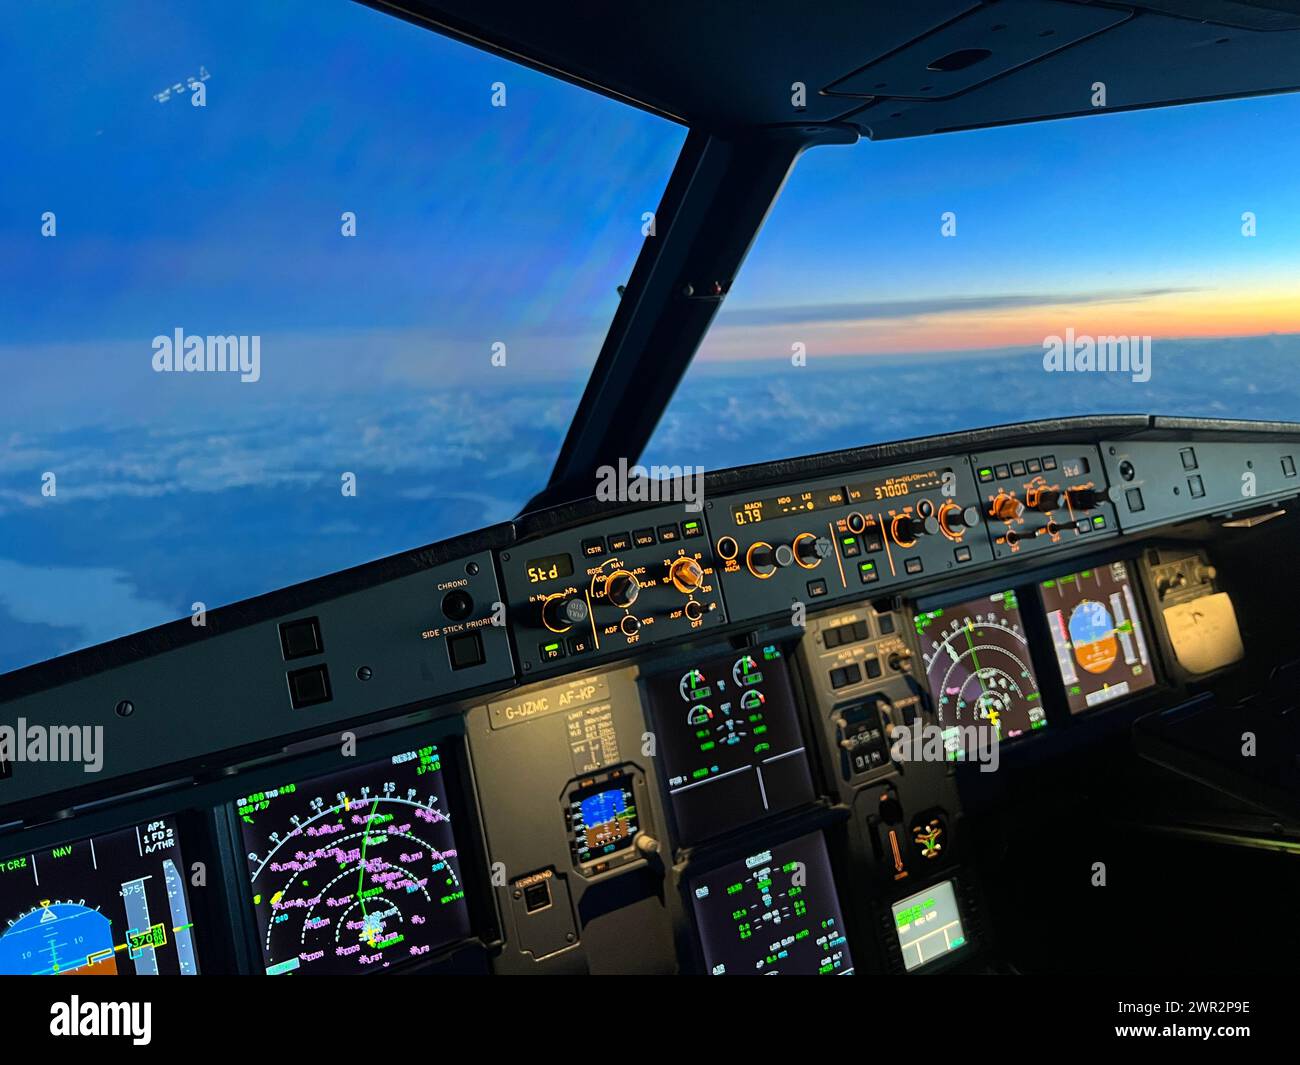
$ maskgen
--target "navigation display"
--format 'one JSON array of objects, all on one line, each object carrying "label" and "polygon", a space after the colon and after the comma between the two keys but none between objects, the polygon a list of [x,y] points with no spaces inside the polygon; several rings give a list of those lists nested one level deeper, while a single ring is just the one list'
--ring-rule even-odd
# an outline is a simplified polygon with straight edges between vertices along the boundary
[{"label": "navigation display", "polygon": [[291,782],[238,799],[234,806],[244,842],[264,964],[267,974],[374,972],[421,958],[472,934],[447,799],[440,747],[429,745],[348,770],[302,782]]},{"label": "navigation display", "polygon": [[1042,582],[1040,591],[1069,708],[1075,714],[1150,687],[1156,683],[1133,589],[1125,562],[1119,562]]},{"label": "navigation display", "polygon": [[797,719],[786,662],[780,648],[772,645],[712,658],[680,673],[659,675],[646,683],[659,754],[664,765],[681,845],[722,834],[770,813],[787,810],[814,798],[807,755]]},{"label": "navigation display", "polygon": [[824,837],[818,833],[767,849],[688,882],[707,970],[712,975],[848,975],[854,971]]},{"label": "navigation display", "polygon": [[952,881],[945,881],[892,905],[893,919],[906,970],[910,971],[935,960],[964,945],[966,940]]},{"label": "navigation display", "polygon": [[948,757],[960,761],[968,747],[962,728],[981,725],[994,727],[999,740],[1007,740],[1046,726],[1047,722],[1032,664],[1015,593],[1009,590],[954,606],[917,614],[914,619],[930,690]]},{"label": "navigation display", "polygon": [[180,851],[177,827],[170,818],[162,817],[126,829],[0,860],[0,916],[5,930],[0,935],[0,975],[197,975],[198,970],[186,883],[186,866]]}]

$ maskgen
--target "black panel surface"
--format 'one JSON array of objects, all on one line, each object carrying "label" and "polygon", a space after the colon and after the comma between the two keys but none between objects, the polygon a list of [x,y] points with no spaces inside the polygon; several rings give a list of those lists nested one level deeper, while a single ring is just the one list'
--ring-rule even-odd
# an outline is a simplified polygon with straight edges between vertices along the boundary
[{"label": "black panel surface", "polygon": [[1300,441],[1283,439],[1240,443],[1187,439],[1182,442],[1118,441],[1102,443],[1102,452],[1121,526],[1127,532],[1207,514],[1250,510],[1268,501],[1300,494]]}]

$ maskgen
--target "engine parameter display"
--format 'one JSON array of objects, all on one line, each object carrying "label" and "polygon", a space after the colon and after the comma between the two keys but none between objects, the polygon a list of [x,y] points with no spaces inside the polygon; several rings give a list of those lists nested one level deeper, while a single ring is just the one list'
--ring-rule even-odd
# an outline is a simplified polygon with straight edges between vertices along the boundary
[{"label": "engine parameter display", "polygon": [[848,975],[854,971],[824,837],[816,833],[760,852],[690,881],[689,888],[707,971],[713,975]]},{"label": "engine parameter display", "polygon": [[796,715],[791,684],[782,650],[771,644],[712,658],[680,673],[662,674],[647,681],[647,690],[680,842],[687,844],[724,833],[766,815],[789,809],[814,798],[806,750]]},{"label": "engine parameter display", "polygon": [[1039,587],[1070,712],[1079,713],[1150,687],[1156,683],[1133,589],[1125,562],[1119,561],[1100,567],[1045,581]]},{"label": "engine parameter display", "polygon": [[1016,737],[1047,724],[1015,593],[1009,590],[952,607],[915,614],[915,624],[936,716],[944,738],[948,758],[961,761],[969,747],[969,734],[963,731],[972,726],[993,726],[1000,741]]},{"label": "engine parameter display", "polygon": [[449,811],[441,752],[434,744],[331,775],[250,794],[234,803],[245,847],[264,963],[268,974],[373,972],[418,959],[471,935],[471,926]]},{"label": "engine parameter display", "polygon": [[952,881],[943,881],[924,891],[892,904],[892,915],[906,970],[910,971],[933,961],[957,949],[967,942]]},{"label": "engine parameter display", "polygon": [[0,860],[0,975],[197,975],[198,969],[186,882],[187,868],[181,856],[177,826],[164,816],[126,829]]}]

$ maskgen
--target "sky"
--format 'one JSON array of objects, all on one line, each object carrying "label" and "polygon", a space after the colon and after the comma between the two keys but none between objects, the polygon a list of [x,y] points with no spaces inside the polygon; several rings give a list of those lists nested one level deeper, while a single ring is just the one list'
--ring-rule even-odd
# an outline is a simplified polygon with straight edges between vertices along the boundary
[{"label": "sky", "polygon": [[[686,133],[680,127],[353,3],[45,0],[7,10],[0,145],[0,672],[301,580],[508,519],[544,484],[635,259]],[[1033,416],[1117,410],[1300,418],[1295,372],[1300,330],[1300,97],[1288,96],[811,151],[800,160],[646,457],[713,468]],[[1065,331],[1153,335],[1152,381],[1047,377],[1035,368],[1044,336]],[[154,337],[184,333],[259,337],[261,377],[154,372]],[[962,358],[967,387],[952,389],[951,359]],[[1242,212],[1256,213],[1257,236],[1241,236]],[[940,235],[943,212],[956,214],[957,236]],[[203,86],[206,107],[192,107],[190,80]],[[807,366],[791,366],[794,343],[806,347]],[[343,212],[355,213],[356,236],[343,236]],[[356,495],[339,491],[344,474],[355,475]]]},{"label": "sky", "polygon": [[[1114,114],[818,150],[803,156],[751,253],[701,356],[704,360],[788,355],[787,335],[796,330],[819,355],[967,350],[1032,343],[1071,325],[1089,334],[1148,334],[1161,337],[1231,336],[1300,331],[1300,140],[1288,133],[1300,124],[1300,93],[1279,96]],[[955,215],[955,236],[942,235],[943,215]],[[1243,236],[1242,215],[1255,217],[1255,236]]]},{"label": "sky", "polygon": [[[258,333],[291,346],[284,358],[267,358],[268,379],[299,374],[320,340],[330,345],[328,371],[313,386],[333,385],[364,349],[371,365],[352,371],[401,379],[476,379],[477,356],[499,340],[516,352],[515,370],[582,382],[633,262],[641,243],[641,212],[654,210],[685,134],[679,127],[500,60],[351,2],[100,3],[51,0],[10,11],[0,89],[15,103],[0,120],[10,162],[0,172],[4,349],[75,355],[74,346],[88,343],[114,376],[135,371],[140,343],[179,324],[192,331]],[[207,106],[191,107],[188,89],[160,103],[154,95],[203,72]],[[57,238],[35,239],[45,211],[57,214]],[[342,212],[357,214],[357,237],[341,237]],[[493,106],[493,84],[504,84],[504,106]]]}]

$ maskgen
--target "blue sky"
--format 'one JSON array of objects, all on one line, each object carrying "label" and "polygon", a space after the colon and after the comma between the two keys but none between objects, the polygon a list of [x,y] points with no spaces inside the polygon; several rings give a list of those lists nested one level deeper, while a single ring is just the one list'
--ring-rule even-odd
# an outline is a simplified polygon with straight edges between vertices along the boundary
[{"label": "blue sky", "polygon": [[[826,320],[825,306],[839,307],[820,351],[831,354],[987,348],[1041,338],[1044,316],[1088,305],[1101,333],[1134,321],[1156,336],[1241,335],[1300,330],[1300,140],[1289,134],[1300,122],[1300,93],[1280,96],[1106,115],[816,151],[803,157],[745,264],[718,323],[729,328],[702,351],[703,358],[762,356],[765,332],[753,320],[788,327]],[[1010,295],[1018,301],[1004,317],[982,313]],[[941,216],[955,214],[956,237],[941,236]],[[1256,236],[1241,234],[1245,211],[1256,216]]]},{"label": "blue sky", "polygon": [[[0,367],[0,671],[188,614],[193,601],[212,607],[508,518],[543,484],[642,242],[642,213],[655,209],[685,134],[681,128],[349,2],[41,2],[8,11],[0,125]],[[801,160],[650,451],[658,460],[714,467],[1004,420],[1016,394],[1032,396],[1032,414],[1158,409],[1300,417],[1300,398],[1287,386],[1258,391],[1295,365],[1300,255],[1300,99],[1294,96],[814,151]],[[1048,328],[1128,325],[1161,338],[1250,336],[1233,348],[1169,347],[1168,375],[1145,391],[1081,381],[1011,381]],[[262,380],[152,372],[152,338],[179,327],[189,332],[261,336]],[[971,394],[954,397],[938,360],[975,351]],[[156,93],[205,72],[206,108],[191,107],[188,89],[159,103]],[[807,342],[810,373],[790,374],[791,342]],[[843,398],[891,393],[904,398],[888,409]],[[957,212],[958,238],[939,236],[941,212]],[[1258,237],[1240,236],[1243,210],[1258,213]],[[357,212],[357,237],[340,235],[342,211]],[[357,473],[358,496],[340,495],[341,472]],[[57,214],[57,237],[40,236],[43,212]],[[505,82],[507,107],[491,106],[495,81]],[[506,344],[507,365],[490,365],[493,343]],[[57,496],[40,493],[45,472],[57,474]]]},{"label": "blue sky", "polygon": [[[559,342],[608,322],[641,241],[641,211],[653,210],[685,133],[669,124],[351,3],[54,3],[17,7],[6,29],[12,43],[0,79],[8,100],[5,135],[12,164],[1,172],[0,279],[11,303],[4,340],[24,343],[141,341],[181,323],[189,329],[337,337],[344,330],[384,335],[410,329],[443,346],[440,373],[496,339],[518,342],[519,370],[571,373],[589,368],[595,353]],[[208,71],[206,108],[191,108],[187,92],[159,104],[152,95],[201,71]],[[57,239],[32,239],[46,210],[58,215]],[[566,358],[530,361],[531,345],[543,337]],[[344,209],[358,213],[358,238],[343,240],[339,218]],[[491,107],[493,82],[506,83],[506,107]]]}]

